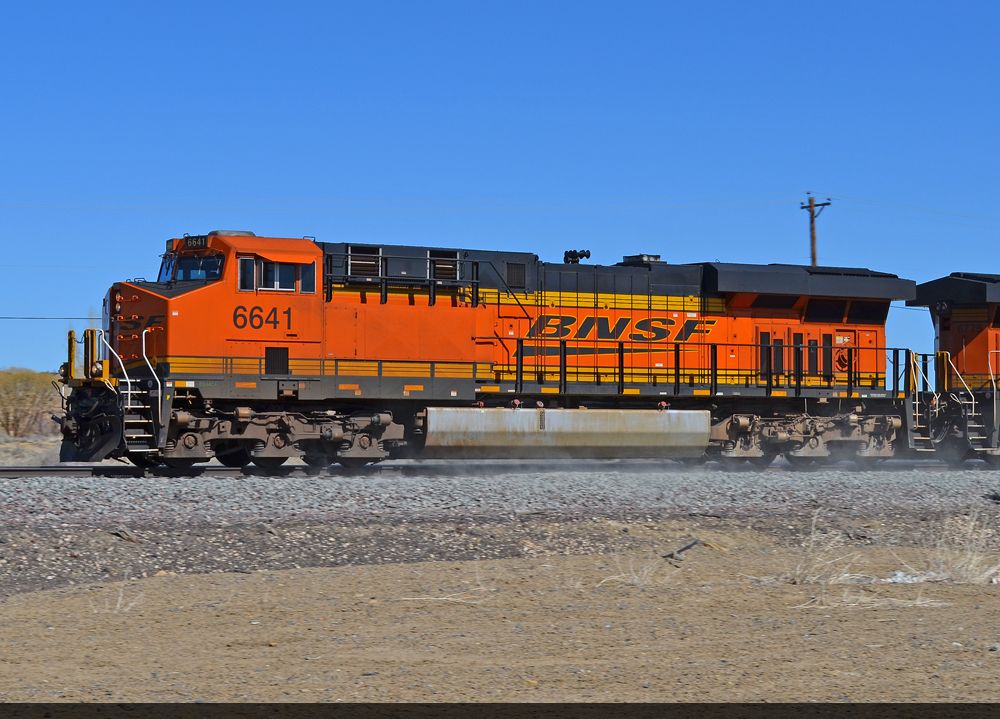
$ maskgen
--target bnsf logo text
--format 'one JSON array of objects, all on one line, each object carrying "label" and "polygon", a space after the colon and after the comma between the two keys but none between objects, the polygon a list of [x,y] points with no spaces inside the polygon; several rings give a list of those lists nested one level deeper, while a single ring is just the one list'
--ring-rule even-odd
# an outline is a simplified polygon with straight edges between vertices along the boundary
[{"label": "bnsf logo text", "polygon": [[541,315],[534,322],[528,333],[528,338],[580,340],[602,340],[642,342],[687,341],[692,335],[707,335],[717,320],[695,319],[686,319],[679,325],[674,319],[665,317],[653,317],[638,319],[623,317],[613,320],[607,317],[595,316]]}]

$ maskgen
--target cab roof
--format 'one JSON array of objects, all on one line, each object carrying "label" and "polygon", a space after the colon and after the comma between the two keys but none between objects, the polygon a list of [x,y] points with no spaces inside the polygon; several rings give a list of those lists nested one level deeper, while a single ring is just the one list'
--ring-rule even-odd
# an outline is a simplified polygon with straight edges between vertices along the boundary
[{"label": "cab roof", "polygon": [[723,294],[734,293],[760,293],[765,294],[898,300],[911,300],[916,294],[916,284],[911,280],[903,279],[894,274],[859,268],[830,267],[782,264],[743,264],[714,262],[701,264],[704,269],[704,288],[706,292]]},{"label": "cab roof", "polygon": [[906,302],[911,306],[931,306],[939,302],[945,301],[954,304],[969,304],[978,305],[990,303],[1000,303],[1000,275],[979,273],[956,272],[946,276],[917,285],[916,299]]}]

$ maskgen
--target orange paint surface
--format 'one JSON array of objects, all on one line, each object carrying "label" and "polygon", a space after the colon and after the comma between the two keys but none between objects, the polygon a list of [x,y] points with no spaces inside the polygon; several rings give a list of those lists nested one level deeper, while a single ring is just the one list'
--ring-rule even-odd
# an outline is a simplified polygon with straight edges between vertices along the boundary
[{"label": "orange paint surface", "polygon": [[[324,300],[322,250],[310,240],[209,236],[209,247],[193,252],[224,255],[222,278],[170,299],[128,283],[117,283],[111,291],[113,311],[112,338],[125,363],[140,362],[142,330],[147,329],[147,351],[153,362],[177,358],[217,358],[204,363],[201,373],[254,374],[266,347],[287,347],[294,374],[320,374],[319,360],[488,363],[505,379],[514,368],[519,338],[523,343],[525,372],[557,372],[560,364],[560,342],[565,340],[570,380],[591,381],[603,371],[617,371],[619,342],[623,346],[626,374],[641,382],[673,371],[678,355],[680,371],[700,376],[711,366],[710,345],[715,343],[720,382],[736,384],[758,380],[762,359],[759,344],[766,340],[776,348],[772,369],[791,375],[796,364],[792,345],[818,345],[813,354],[817,375],[847,373],[849,355],[858,374],[886,372],[884,326],[803,323],[800,307],[783,310],[751,310],[746,296],[733,296],[725,312],[701,312],[563,307],[485,303],[473,308],[469,295],[440,291],[433,307],[425,290],[392,290],[383,305],[377,288],[337,288],[330,303]],[[254,256],[275,262],[316,263],[315,294],[270,290],[239,291],[237,257]],[[823,344],[830,341],[833,368],[824,368]],[[809,374],[809,351],[802,349],[802,372]],[[185,367],[200,367],[197,362],[185,360]],[[295,360],[309,361],[296,368]]]}]

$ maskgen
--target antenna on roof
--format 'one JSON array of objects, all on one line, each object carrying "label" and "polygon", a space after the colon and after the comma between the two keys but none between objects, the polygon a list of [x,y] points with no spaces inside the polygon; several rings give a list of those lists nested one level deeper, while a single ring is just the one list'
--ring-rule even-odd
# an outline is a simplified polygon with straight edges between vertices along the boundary
[{"label": "antenna on roof", "polygon": [[811,192],[807,192],[807,202],[801,202],[800,209],[809,210],[810,227],[811,266],[817,266],[816,220],[822,212],[824,208],[832,204],[832,200],[828,197],[826,201],[822,203],[817,203]]}]

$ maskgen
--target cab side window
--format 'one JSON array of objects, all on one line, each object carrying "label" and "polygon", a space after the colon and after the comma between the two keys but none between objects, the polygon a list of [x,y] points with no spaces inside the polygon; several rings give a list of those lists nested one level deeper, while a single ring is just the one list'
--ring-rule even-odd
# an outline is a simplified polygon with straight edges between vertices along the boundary
[{"label": "cab side window", "polygon": [[301,293],[315,293],[315,263],[299,265],[300,273],[300,280],[299,284]]},{"label": "cab side window", "polygon": [[261,281],[260,288],[268,290],[275,290],[294,291],[296,286],[296,268],[295,264],[264,261],[262,263]]},{"label": "cab side window", "polygon": [[238,263],[239,272],[238,273],[238,287],[240,291],[253,291],[256,289],[255,274],[255,259],[252,257],[240,257]]},{"label": "cab side window", "polygon": [[316,270],[315,263],[302,264],[274,262],[253,257],[238,257],[238,291],[272,290],[294,292],[297,288],[300,293],[313,294],[316,290]]}]

